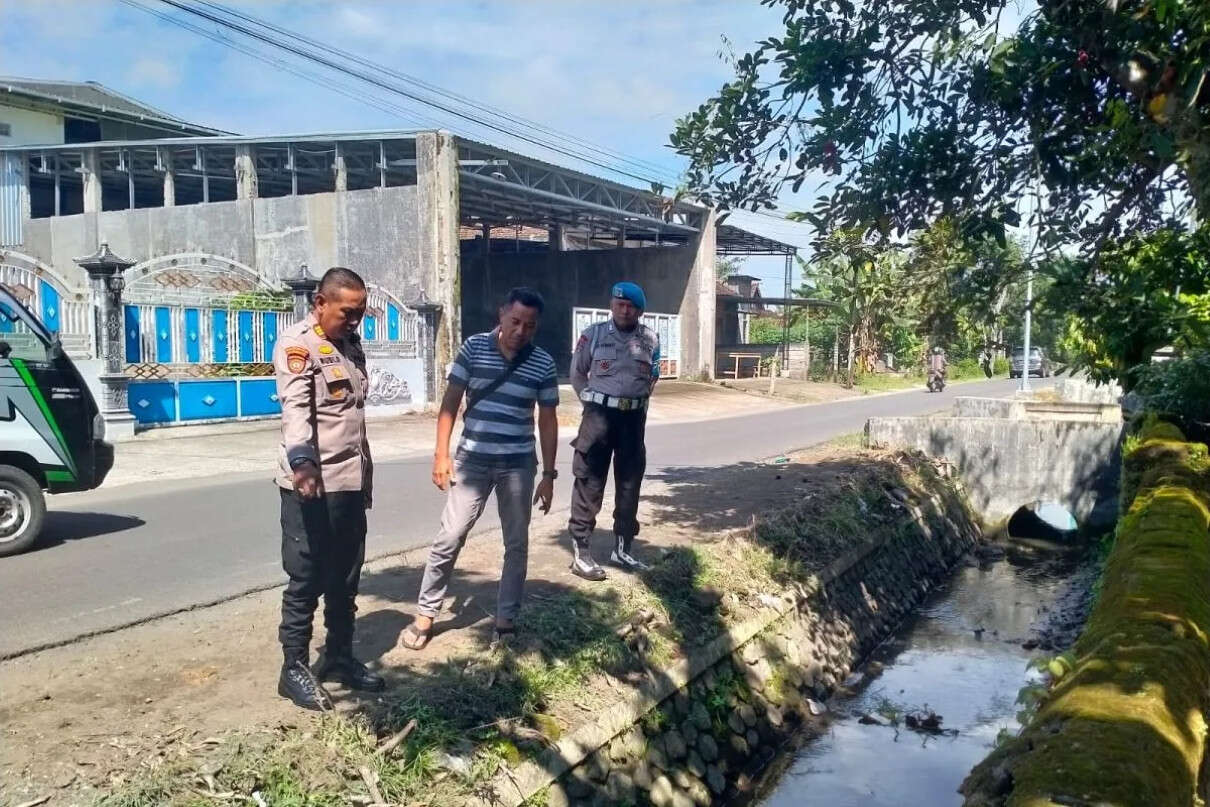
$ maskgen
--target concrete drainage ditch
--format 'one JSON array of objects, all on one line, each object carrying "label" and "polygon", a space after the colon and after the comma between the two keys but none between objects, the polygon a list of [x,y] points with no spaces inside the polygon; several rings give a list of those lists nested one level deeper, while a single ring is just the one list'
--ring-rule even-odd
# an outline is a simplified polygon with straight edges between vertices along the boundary
[{"label": "concrete drainage ditch", "polygon": [[903,525],[874,536],[780,599],[770,598],[762,615],[730,630],[659,675],[652,675],[631,697],[591,723],[566,736],[539,758],[499,774],[493,784],[496,799],[510,807],[525,804],[646,804],[681,807],[722,803],[752,793],[754,779],[793,735],[826,719],[826,701],[844,683],[858,662],[891,636],[980,540],[980,525],[953,486],[919,504],[903,503]]}]

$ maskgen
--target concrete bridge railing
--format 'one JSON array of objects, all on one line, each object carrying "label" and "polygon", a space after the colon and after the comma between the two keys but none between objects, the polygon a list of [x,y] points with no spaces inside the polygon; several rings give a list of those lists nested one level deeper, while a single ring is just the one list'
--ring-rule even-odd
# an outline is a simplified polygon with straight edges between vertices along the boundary
[{"label": "concrete bridge railing", "polygon": [[1114,404],[1008,399],[959,398],[951,416],[874,418],[866,425],[869,442],[872,447],[915,449],[950,462],[958,469],[972,503],[990,524],[1009,518],[1021,507],[1042,501],[1059,503],[1069,510],[1082,527],[1101,528],[1111,526],[1117,518],[1122,432],[1120,409]]}]

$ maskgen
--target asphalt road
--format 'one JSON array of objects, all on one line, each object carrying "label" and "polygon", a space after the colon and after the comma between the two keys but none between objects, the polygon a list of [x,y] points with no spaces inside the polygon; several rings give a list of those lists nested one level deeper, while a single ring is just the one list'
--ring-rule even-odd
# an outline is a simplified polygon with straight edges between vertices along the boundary
[{"label": "asphalt road", "polygon": [[[45,537],[31,553],[0,559],[0,585],[5,607],[0,632],[0,659],[281,583],[277,495],[268,472],[122,487],[51,498]],[[943,409],[958,395],[1008,395],[1017,383],[1000,380],[953,386],[939,396],[920,391],[784,409],[704,422],[651,425],[648,430],[649,469],[717,466],[770,457],[862,429],[869,417],[921,414]],[[375,507],[371,513],[367,556],[376,557],[426,545],[435,532],[444,498],[429,482],[431,456],[427,453],[376,466]],[[570,452],[563,445],[560,460],[564,481],[569,477]],[[566,503],[570,482],[560,481],[555,508]],[[498,524],[494,508],[488,506],[479,528]]]}]

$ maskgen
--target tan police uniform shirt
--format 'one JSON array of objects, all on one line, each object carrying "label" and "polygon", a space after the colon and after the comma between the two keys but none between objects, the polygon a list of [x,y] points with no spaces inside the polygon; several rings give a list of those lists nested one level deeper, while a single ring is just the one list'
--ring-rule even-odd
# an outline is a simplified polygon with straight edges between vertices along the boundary
[{"label": "tan police uniform shirt", "polygon": [[279,336],[274,352],[277,390],[282,410],[282,441],[279,451],[279,486],[293,490],[293,472],[289,461],[299,458],[311,459],[320,468],[324,489],[328,491],[370,491],[372,486],[372,464],[365,424],[365,402],[368,383],[364,353],[357,334],[340,344],[328,339],[312,314],[304,321],[285,329]]},{"label": "tan police uniform shirt", "polygon": [[569,378],[578,396],[585,390],[615,397],[642,398],[650,395],[658,370],[655,364],[659,356],[659,337],[655,331],[640,323],[629,333],[620,331],[611,319],[588,327],[580,337],[572,358]]}]

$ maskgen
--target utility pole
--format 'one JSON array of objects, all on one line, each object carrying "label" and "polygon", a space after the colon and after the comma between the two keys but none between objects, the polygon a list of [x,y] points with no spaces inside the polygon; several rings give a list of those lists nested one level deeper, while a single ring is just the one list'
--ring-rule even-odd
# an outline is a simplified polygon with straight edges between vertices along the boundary
[{"label": "utility pole", "polygon": [[1030,376],[1030,368],[1033,292],[1033,270],[1032,265],[1027,270],[1027,284],[1025,314],[1024,318],[1023,363],[1020,387],[1020,392],[1027,393],[1031,391]]}]

